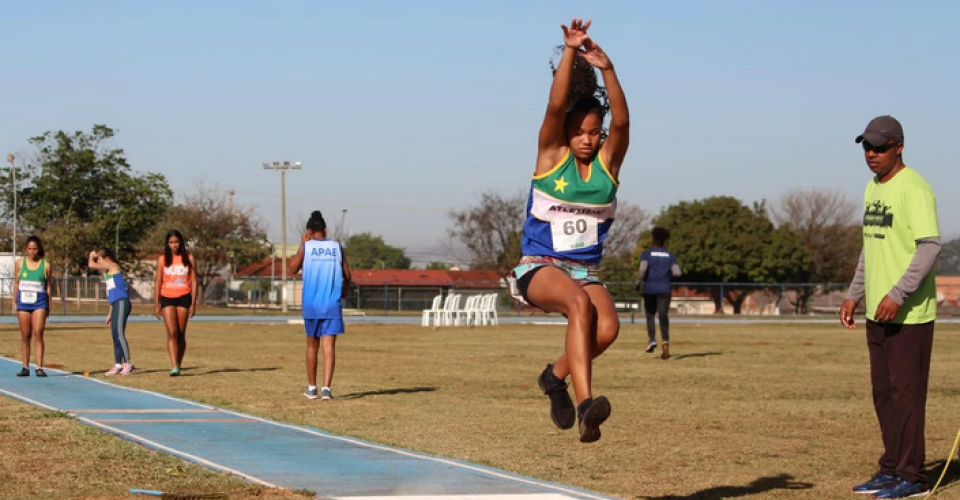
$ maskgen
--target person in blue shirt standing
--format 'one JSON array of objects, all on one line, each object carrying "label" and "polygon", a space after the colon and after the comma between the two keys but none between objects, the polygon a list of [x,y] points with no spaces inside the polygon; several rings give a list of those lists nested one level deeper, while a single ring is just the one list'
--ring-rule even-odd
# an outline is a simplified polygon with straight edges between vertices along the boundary
[{"label": "person in blue shirt standing", "polygon": [[88,269],[104,271],[104,280],[110,311],[107,316],[106,322],[110,327],[113,340],[115,363],[114,367],[104,373],[105,376],[122,375],[130,375],[135,369],[131,359],[129,346],[125,334],[127,323],[131,310],[131,304],[124,275],[117,261],[116,255],[112,249],[105,247],[98,250],[91,251],[88,257]]},{"label": "person in blue shirt standing", "polygon": [[635,290],[643,290],[643,301],[649,340],[646,352],[651,354],[656,348],[656,316],[659,315],[662,344],[662,359],[669,359],[669,311],[671,300],[672,278],[681,276],[681,271],[673,253],[665,249],[666,242],[670,235],[667,229],[660,227],[655,227],[652,231],[652,246],[642,253]]},{"label": "person in blue shirt standing", "polygon": [[292,275],[302,270],[302,308],[307,341],[307,370],[308,386],[303,395],[310,399],[316,399],[318,395],[316,382],[317,368],[317,356],[321,340],[323,345],[323,385],[320,390],[320,400],[332,400],[332,381],[335,364],[335,347],[336,337],[345,332],[342,314],[342,299],[346,296],[351,274],[342,246],[337,242],[326,239],[326,224],[320,211],[314,211],[306,224],[306,232],[302,237],[302,243],[290,264]]}]

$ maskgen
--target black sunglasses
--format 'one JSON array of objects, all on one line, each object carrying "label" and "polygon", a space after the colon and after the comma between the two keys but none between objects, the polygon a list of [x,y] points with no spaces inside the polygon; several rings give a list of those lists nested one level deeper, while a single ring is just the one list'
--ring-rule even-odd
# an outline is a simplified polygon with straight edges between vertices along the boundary
[{"label": "black sunglasses", "polygon": [[896,142],[889,143],[879,146],[874,146],[870,144],[866,141],[863,141],[862,144],[863,149],[866,153],[871,151],[880,154],[884,153],[893,148],[897,147],[900,144]]}]

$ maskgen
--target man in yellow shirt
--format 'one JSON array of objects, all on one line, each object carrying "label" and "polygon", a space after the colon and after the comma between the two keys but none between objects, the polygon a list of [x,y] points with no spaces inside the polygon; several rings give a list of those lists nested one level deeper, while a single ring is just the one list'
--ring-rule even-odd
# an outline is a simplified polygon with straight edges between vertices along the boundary
[{"label": "man in yellow shirt", "polygon": [[857,493],[871,493],[876,498],[903,498],[924,494],[929,488],[923,467],[925,458],[925,410],[934,327],[937,311],[935,280],[933,268],[940,251],[940,240],[935,197],[929,184],[903,161],[904,138],[901,124],[892,116],[881,116],[871,120],[856,142],[862,144],[867,165],[875,175],[867,184],[864,197],[863,246],[857,270],[840,312],[841,322],[848,329],[855,328],[853,313],[861,300],[866,300],[866,326],[874,404],[880,427],[884,449],[876,476],[852,489]]}]

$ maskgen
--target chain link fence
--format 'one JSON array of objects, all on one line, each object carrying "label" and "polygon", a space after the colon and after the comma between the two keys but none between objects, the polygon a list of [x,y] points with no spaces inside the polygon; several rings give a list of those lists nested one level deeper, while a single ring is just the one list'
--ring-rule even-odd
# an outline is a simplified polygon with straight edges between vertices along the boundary
[{"label": "chain link fence", "polygon": [[[836,315],[844,299],[847,284],[705,283],[673,283],[671,310],[672,315],[689,315],[740,314],[750,316],[787,316]],[[496,293],[498,314],[527,315],[541,313],[538,309],[524,305],[512,298],[505,283],[498,281],[438,283],[421,282],[352,284],[342,306],[352,314],[381,315],[412,315],[432,307],[435,296],[462,295],[462,303],[471,295]],[[203,288],[198,314],[275,314],[280,312],[283,283],[279,279],[215,279]],[[107,314],[106,288],[100,278],[67,277],[54,279],[51,283],[51,315]],[[606,284],[619,311],[634,316],[643,314],[641,293],[634,289],[634,283],[612,282]],[[155,286],[153,280],[129,279],[128,291],[136,313],[152,313]],[[0,315],[11,315],[13,310],[12,278],[0,278]],[[301,280],[287,279],[286,294],[289,314],[297,314],[300,309]],[[960,316],[956,291],[948,290],[940,295],[939,312],[941,316]]]}]

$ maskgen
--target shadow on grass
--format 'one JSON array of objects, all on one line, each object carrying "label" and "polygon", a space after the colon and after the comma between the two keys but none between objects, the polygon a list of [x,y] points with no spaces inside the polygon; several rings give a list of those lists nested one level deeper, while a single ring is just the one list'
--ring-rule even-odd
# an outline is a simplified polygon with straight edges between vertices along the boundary
[{"label": "shadow on grass", "polygon": [[671,356],[673,360],[679,360],[687,358],[696,358],[712,356],[716,356],[724,354],[723,352],[700,352],[702,353],[697,353],[683,354]]},{"label": "shadow on grass", "polygon": [[[264,367],[260,368],[249,368],[245,369],[231,368],[216,369],[200,373],[195,373],[181,374],[181,376],[186,377],[209,375],[213,374],[230,373],[255,372],[260,372],[275,371],[281,369],[281,367]],[[186,368],[182,368],[181,371],[187,370]]]},{"label": "shadow on grass", "polygon": [[337,399],[358,399],[370,396],[391,395],[406,394],[437,391],[437,387],[415,387],[413,388],[400,388],[352,393],[341,396]]},{"label": "shadow on grass", "polygon": [[[960,460],[952,460],[947,468],[946,474],[938,487],[938,494],[941,489],[960,481]],[[944,471],[944,467],[947,462],[943,460],[926,463],[927,476],[927,480],[931,488],[937,483]]]},{"label": "shadow on grass", "polygon": [[790,474],[782,474],[775,476],[761,477],[744,486],[718,486],[699,491],[686,496],[670,495],[654,497],[639,496],[635,498],[646,500],[716,500],[743,497],[781,489],[792,490],[802,490],[812,488],[814,484],[796,481]]},{"label": "shadow on grass", "polygon": [[[138,368],[130,375],[157,373],[169,373],[170,369],[152,369],[148,370]],[[81,376],[84,375],[84,371],[73,371],[55,375],[50,373],[51,376],[64,376],[77,375]],[[105,374],[108,370],[106,369],[102,369],[98,370],[92,370],[87,372],[90,376],[101,375]],[[188,367],[184,368],[181,368],[181,371],[192,370],[196,369],[196,367]],[[118,374],[117,377],[122,376]],[[51,367],[48,364],[47,367]],[[135,367],[136,363],[134,363]]]}]

